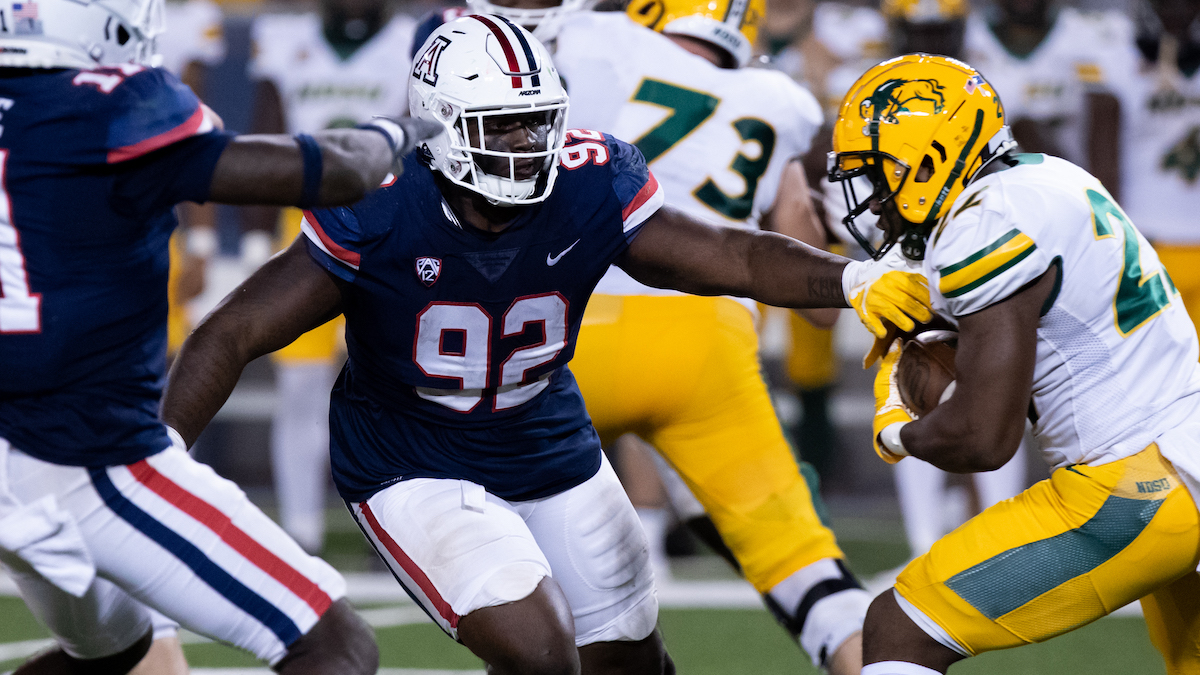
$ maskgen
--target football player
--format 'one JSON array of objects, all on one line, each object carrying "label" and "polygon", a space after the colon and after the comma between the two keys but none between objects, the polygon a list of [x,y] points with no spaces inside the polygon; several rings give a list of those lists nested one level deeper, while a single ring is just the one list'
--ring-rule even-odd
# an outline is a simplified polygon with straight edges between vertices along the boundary
[{"label": "football player", "polygon": [[1109,90],[1114,84],[1132,36],[1130,21],[1119,11],[1084,11],[1047,0],[1002,0],[987,10],[972,12],[966,21],[965,59],[982,72],[1004,100],[1007,118],[1022,149],[1060,156],[1087,169],[1116,194],[1119,103]]},{"label": "football player", "polygon": [[53,632],[60,646],[22,666],[21,672],[124,673],[138,661],[150,645],[151,607],[201,634],[243,647],[284,672],[374,672],[378,659],[371,632],[343,600],[344,581],[328,564],[307,555],[230,483],[194,461],[157,417],[158,401],[165,375],[168,239],[176,223],[172,210],[179,201],[323,205],[352,202],[376,187],[417,139],[438,129],[426,123],[378,121],[373,128],[290,136],[235,136],[219,130],[219,119],[167,70],[149,67],[162,26],[162,0],[99,0],[92,2],[17,3],[0,6],[0,21],[8,27],[0,38],[0,191],[0,559],[13,575],[28,606]]},{"label": "football player", "polygon": [[1140,598],[1152,640],[1173,674],[1198,672],[1200,609],[1200,519],[1195,502],[1200,479],[1200,353],[1195,330],[1154,250],[1095,177],[1064,160],[1040,154],[1018,154],[996,91],[975,71],[957,60],[910,54],[882,63],[866,73],[845,98],[835,128],[829,175],[834,182],[865,175],[874,186],[870,194],[846,192],[851,221],[869,209],[879,215],[887,243],[924,267],[935,308],[957,327],[956,383],[934,410],[919,419],[901,404],[894,374],[900,345],[876,344],[889,349],[876,381],[875,447],[889,463],[911,455],[953,472],[992,471],[1009,460],[1021,441],[1027,417],[1033,420],[1034,437],[1053,471],[1049,479],[980,513],[907,566],[894,587],[873,601],[864,630],[864,675],[943,674],[952,663],[976,654],[1045,640],[1090,622]]},{"label": "football player", "polygon": [[345,312],[349,358],[333,391],[330,416],[334,479],[365,534],[403,586],[438,624],[499,672],[670,672],[672,668],[655,629],[657,606],[642,529],[601,449],[568,364],[591,291],[613,261],[640,282],[702,294],[746,296],[793,308],[843,306],[848,298],[881,335],[883,319],[901,325],[926,316],[920,276],[836,257],[777,234],[705,224],[663,205],[663,191],[637,148],[601,132],[566,128],[568,99],[544,46],[518,25],[499,15],[476,15],[449,21],[429,35],[413,64],[409,100],[413,116],[442,123],[448,134],[426,144],[397,180],[350,209],[315,209],[305,213],[304,237],[261,268],[193,333],[173,368],[162,417],[191,442],[222,405],[246,362],[283,345],[314,324]]},{"label": "football player", "polygon": [[[843,563],[844,555],[813,505],[815,486],[806,483],[773,409],[758,361],[757,308],[744,298],[691,296],[641,284],[617,266],[603,276],[589,305],[572,368],[603,444],[634,432],[659,451],[699,501],[745,576],[815,663],[837,673],[857,673],[861,666],[859,632],[870,598]],[[746,67],[766,3],[653,0],[631,3],[627,13],[575,12],[565,17],[558,32],[555,59],[571,90],[573,124],[607,131],[636,145],[666,192],[668,204],[696,218],[741,229],[775,231],[820,247],[825,243],[800,162],[823,118],[816,98],[780,71]],[[828,328],[836,318],[837,310],[803,310],[811,321]]]},{"label": "football player", "polygon": [[1155,0],[1140,27],[1122,94],[1121,179],[1123,206],[1151,241],[1174,281],[1193,320],[1200,318],[1200,232],[1195,217],[1196,205],[1200,204],[1200,3],[1195,0]]}]

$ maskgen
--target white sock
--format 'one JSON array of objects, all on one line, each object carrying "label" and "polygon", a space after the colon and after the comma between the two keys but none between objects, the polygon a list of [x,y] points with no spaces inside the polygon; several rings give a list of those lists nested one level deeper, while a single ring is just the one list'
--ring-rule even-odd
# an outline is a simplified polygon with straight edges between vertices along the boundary
[{"label": "white sock", "polygon": [[329,471],[329,440],[328,421],[329,393],[338,371],[330,361],[297,364],[277,363],[277,381],[276,408],[272,422],[271,449],[273,473],[282,527],[309,553],[319,552],[323,544],[325,525],[324,518],[325,494]]},{"label": "white sock", "polygon": [[895,467],[896,485],[906,533],[912,558],[923,554],[945,533],[943,518],[946,474],[931,464],[915,458],[904,458]]},{"label": "white sock", "polygon": [[665,508],[647,508],[639,507],[635,509],[648,540],[650,564],[658,581],[668,581],[671,577],[670,569],[666,552],[665,539],[669,514]]},{"label": "white sock", "polygon": [[865,665],[861,671],[861,675],[943,675],[937,671],[913,663],[894,661],[886,661]]},{"label": "white sock", "polygon": [[973,479],[979,495],[981,509],[985,509],[999,502],[1017,495],[1026,488],[1026,449],[1031,442],[1028,433],[1022,440],[1014,457],[1002,467],[994,471],[974,474]]}]

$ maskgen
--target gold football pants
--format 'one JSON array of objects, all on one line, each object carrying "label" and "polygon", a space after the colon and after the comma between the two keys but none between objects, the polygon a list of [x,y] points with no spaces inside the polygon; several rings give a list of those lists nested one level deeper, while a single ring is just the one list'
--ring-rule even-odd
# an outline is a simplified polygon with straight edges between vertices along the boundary
[{"label": "gold football pants", "polygon": [[824,558],[844,558],[831,531],[820,522],[808,484],[804,480],[775,415],[757,361],[758,340],[750,311],[732,299],[688,296],[595,296],[589,302],[571,368],[579,383],[594,424],[606,444],[631,431],[653,445],[677,471],[706,510],[741,565],[747,579],[763,594],[804,566]]}]

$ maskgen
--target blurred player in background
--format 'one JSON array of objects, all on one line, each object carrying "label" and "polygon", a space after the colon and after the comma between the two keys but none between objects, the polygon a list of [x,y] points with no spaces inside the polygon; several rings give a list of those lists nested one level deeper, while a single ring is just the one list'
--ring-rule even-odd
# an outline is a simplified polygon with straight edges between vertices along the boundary
[{"label": "blurred player in background", "polygon": [[901,403],[895,375],[900,340],[892,343],[876,380],[875,450],[889,463],[912,455],[954,472],[992,471],[1009,461],[1021,443],[1028,416],[1040,451],[1054,470],[1049,479],[980,513],[905,568],[893,589],[874,600],[864,630],[864,675],[932,675],[969,656],[1046,640],[1089,623],[1140,598],[1151,638],[1173,674],[1200,672],[1200,515],[1195,504],[1200,487],[1200,344],[1177,292],[1153,250],[1096,178],[1065,160],[1041,154],[1018,154],[998,96],[978,73],[958,61],[912,54],[880,65],[865,74],[845,100],[835,130],[831,180],[864,174],[874,185],[871,194],[846,195],[851,212],[876,211],[891,243],[908,259],[922,261],[936,310],[957,327],[956,383],[935,409],[918,418]]},{"label": "blurred player in background", "polygon": [[[216,252],[217,240],[215,231],[216,211],[213,204],[182,203],[176,208],[180,224],[171,239],[170,273],[168,283],[168,360],[173,357],[191,329],[191,319],[188,315],[188,303],[204,291],[207,260]],[[220,64],[225,58],[226,51],[220,7],[209,0],[185,0],[166,3],[166,31],[156,42],[163,67],[177,76],[204,101],[207,69]]]},{"label": "blurred player in background", "polygon": [[986,9],[973,12],[966,23],[965,59],[986,77],[1006,104],[1006,117],[1020,146],[1028,152],[1042,152],[1064,158],[1089,170],[1117,196],[1117,154],[1120,119],[1119,103],[1112,93],[1118,71],[1122,69],[1131,39],[1132,24],[1122,11],[1084,11],[1047,0],[1000,0]]},{"label": "blurred player in background", "polygon": [[[258,82],[252,126],[259,133],[352,127],[378,115],[397,116],[407,109],[407,74],[414,21],[403,13],[388,17],[384,0],[322,0],[319,13],[259,15],[252,24],[253,54],[249,73]],[[271,458],[281,524],[308,551],[317,553],[323,546],[325,531],[325,497],[328,480],[328,395],[340,366],[342,319],[319,326],[275,354],[276,378],[275,412],[272,419]],[[278,229],[277,249],[286,247],[300,234],[300,210],[250,209],[250,229],[242,246],[251,270],[264,262],[271,249],[268,238]]]},{"label": "blurred player in background", "polygon": [[1140,17],[1135,53],[1129,56],[1130,67],[1120,89],[1122,100],[1121,181],[1123,206],[1142,232],[1153,242],[1160,258],[1171,275],[1194,322],[1200,318],[1200,220],[1196,219],[1200,202],[1200,3],[1195,0],[1154,0],[1148,3]]},{"label": "blurred player in background", "polygon": [[[125,673],[147,653],[154,635],[152,608],[199,633],[242,647],[285,673],[374,673],[379,661],[370,630],[342,598],[346,584],[334,569],[305,553],[235,486],[190,458],[157,414],[166,375],[168,242],[176,223],[173,209],[180,201],[317,205],[347,203],[374,189],[416,139],[417,122],[376,122],[374,128],[292,136],[237,136],[220,131],[220,119],[169,71],[154,67],[156,38],[162,34],[164,8],[160,0],[107,0],[92,3],[52,2],[1,9],[12,26],[0,40],[0,100],[5,134],[0,138],[0,205],[0,447],[0,556],[32,612],[51,630],[60,646],[25,663],[19,673]],[[180,666],[159,663],[163,673]]]},{"label": "blurred player in background", "polygon": [[[801,474],[773,410],[759,367],[754,303],[742,299],[697,297],[648,287],[615,266],[600,281],[587,309],[573,366],[595,427],[606,446],[625,433],[636,433],[663,454],[707,512],[744,573],[817,665],[830,665],[837,674],[860,669],[858,632],[868,597],[842,563],[843,554],[815,512],[812,491]],[[626,13],[565,10],[557,30],[555,60],[572,95],[572,124],[608,131],[638,147],[666,192],[668,203],[700,219],[740,228],[772,230],[822,247],[825,243],[799,162],[822,118],[819,106],[810,94],[779,72],[745,68],[764,8],[762,1],[714,5],[686,0],[634,2]],[[627,451],[619,455],[618,470],[636,498],[655,474],[649,463],[633,470]],[[635,502],[654,547],[661,546],[663,527],[645,503]],[[828,327],[836,317],[836,310],[806,311],[807,316]],[[529,20],[510,8],[494,7],[514,20]]]}]

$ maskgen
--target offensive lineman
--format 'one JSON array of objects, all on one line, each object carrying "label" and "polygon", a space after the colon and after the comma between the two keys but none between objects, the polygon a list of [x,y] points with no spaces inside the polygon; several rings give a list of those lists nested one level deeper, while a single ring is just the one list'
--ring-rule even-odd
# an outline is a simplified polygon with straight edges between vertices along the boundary
[{"label": "offensive lineman", "polygon": [[54,1],[12,12],[0,6],[9,29],[0,34],[0,174],[0,373],[0,559],[12,573],[28,606],[54,632],[60,647],[21,666],[20,673],[124,673],[142,658],[151,643],[150,607],[192,630],[245,648],[283,673],[374,673],[378,659],[371,632],[343,600],[344,580],[325,562],[307,555],[233,486],[190,458],[156,413],[165,372],[168,240],[176,221],[171,208],[181,200],[315,205],[351,202],[373,189],[429,125],[380,121],[374,131],[350,130],[315,135],[238,137],[219,131],[219,119],[168,71],[141,65],[153,61],[155,37],[162,31],[162,0],[100,0],[88,4]]},{"label": "offensive lineman", "polygon": [[864,675],[927,675],[946,671],[954,662],[983,652],[1039,642],[1079,627],[1140,598],[1153,643],[1165,657],[1169,673],[1195,673],[1200,666],[1200,575],[1200,522],[1195,501],[1200,489],[1200,367],[1196,333],[1173,285],[1151,247],[1097,179],[1067,161],[1044,155],[1017,154],[996,93],[978,73],[956,60],[910,54],[882,63],[866,73],[845,98],[835,130],[830,180],[866,175],[874,185],[871,195],[846,195],[852,217],[869,209],[881,215],[887,241],[923,264],[936,310],[957,326],[956,384],[945,402],[919,420],[902,406],[893,375],[900,348],[893,343],[876,380],[876,451],[889,463],[911,454],[952,472],[989,471],[1007,462],[1020,443],[1027,415],[1033,419],[1036,442],[1054,471],[1049,479],[983,512],[939,541],[901,573],[894,588],[873,601],[864,630]]},{"label": "offensive lineman", "polygon": [[900,325],[928,317],[919,276],[843,260],[778,235],[710,226],[663,206],[662,190],[635,148],[598,131],[566,130],[567,98],[543,45],[501,15],[475,15],[451,21],[431,33],[418,54],[410,82],[410,106],[415,116],[443,123],[448,133],[408,161],[403,176],[351,209],[315,210],[305,215],[305,236],[255,274],[195,331],[175,364],[162,416],[191,441],[226,400],[244,364],[341,311],[346,314],[349,358],[334,390],[330,417],[334,476],[358,523],[400,582],[440,626],[499,672],[671,672],[672,667],[655,629],[657,608],[643,534],[611,467],[605,462],[573,377],[567,367],[590,291],[614,260],[640,281],[699,293],[744,295],[783,306],[838,306],[851,296],[864,319],[882,333],[881,317]]},{"label": "offensive lineman", "polygon": [[[815,665],[837,674],[856,673],[861,669],[859,632],[870,598],[846,567],[833,533],[817,517],[811,488],[801,473],[773,409],[759,366],[755,306],[742,298],[690,296],[641,284],[617,266],[603,276],[590,303],[572,366],[597,431],[606,445],[624,433],[637,433],[669,461],[704,508],[745,575],[780,622],[807,652]],[[632,2],[627,13],[577,12],[568,15],[559,31],[555,59],[571,90],[573,124],[607,131],[636,145],[666,191],[668,204],[698,219],[743,229],[775,231],[818,246],[824,243],[799,158],[807,151],[823,117],[816,99],[781,72],[747,67],[765,3],[757,0],[746,3],[687,0]],[[809,318],[828,328],[836,318],[836,310],[804,310]]]}]

